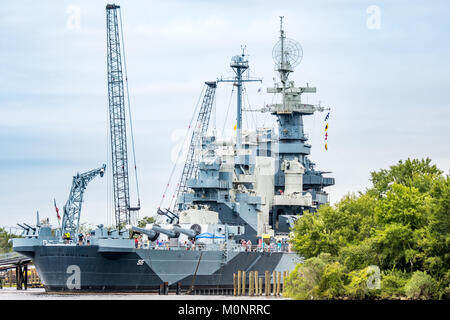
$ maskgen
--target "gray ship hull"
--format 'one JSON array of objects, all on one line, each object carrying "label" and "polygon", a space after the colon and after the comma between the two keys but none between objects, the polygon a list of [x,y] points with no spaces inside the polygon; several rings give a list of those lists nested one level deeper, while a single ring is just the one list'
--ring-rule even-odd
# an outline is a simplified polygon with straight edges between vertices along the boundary
[{"label": "gray ship hull", "polygon": [[155,291],[159,289],[161,284],[168,283],[169,287],[176,287],[179,283],[183,289],[193,285],[197,288],[233,288],[233,274],[239,270],[247,271],[258,271],[261,277],[267,271],[291,271],[300,260],[296,253],[278,252],[257,252],[209,250],[167,250],[124,248],[117,250],[94,245],[90,246],[38,245],[33,247],[23,248],[14,248],[18,252],[30,256],[33,260],[40,278],[47,291],[113,291],[142,292]]}]

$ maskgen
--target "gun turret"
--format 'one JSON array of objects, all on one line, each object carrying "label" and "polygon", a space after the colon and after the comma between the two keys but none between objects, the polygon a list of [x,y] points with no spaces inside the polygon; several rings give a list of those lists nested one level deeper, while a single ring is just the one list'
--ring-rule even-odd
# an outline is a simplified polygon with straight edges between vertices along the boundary
[{"label": "gun turret", "polygon": [[18,223],[16,224],[23,229],[23,230],[27,232],[27,235],[30,229]]},{"label": "gun turret", "polygon": [[190,238],[194,238],[200,233],[197,230],[187,229],[182,228],[178,225],[174,225],[173,228],[174,231],[180,233],[187,235]]},{"label": "gun turret", "polygon": [[23,223],[24,225],[35,232],[36,230],[36,228],[30,226],[25,223]]},{"label": "gun turret", "polygon": [[154,230],[141,228],[133,226],[132,225],[131,230],[134,232],[142,234],[147,235],[150,241],[154,241],[159,237],[160,233]]},{"label": "gun turret", "polygon": [[178,223],[179,219],[178,215],[177,215],[168,209],[164,209],[166,210],[165,212],[158,208],[157,213],[159,215],[164,215],[168,218],[167,222],[170,223],[172,223],[176,220]]},{"label": "gun turret", "polygon": [[151,229],[157,232],[162,233],[166,235],[170,238],[178,238],[180,234],[180,233],[174,230],[165,229],[156,224],[155,223]]}]

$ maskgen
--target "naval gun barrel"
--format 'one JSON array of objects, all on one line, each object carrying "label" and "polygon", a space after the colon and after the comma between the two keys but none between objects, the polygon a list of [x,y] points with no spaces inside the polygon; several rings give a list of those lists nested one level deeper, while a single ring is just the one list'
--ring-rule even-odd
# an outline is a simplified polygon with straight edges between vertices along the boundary
[{"label": "naval gun barrel", "polygon": [[34,231],[36,231],[36,228],[33,227],[28,225],[29,224],[23,223],[24,225]]},{"label": "naval gun barrel", "polygon": [[134,232],[142,234],[147,235],[150,241],[155,241],[159,236],[159,232],[158,232],[154,230],[141,228],[133,226],[132,225],[131,230]]},{"label": "naval gun barrel", "polygon": [[179,226],[176,225],[172,227],[175,232],[181,233],[186,235],[190,238],[195,238],[198,234],[199,233],[194,230],[190,229],[186,229],[182,228]]},{"label": "naval gun barrel", "polygon": [[17,225],[26,231],[29,232],[30,229],[26,227],[25,227],[22,225],[18,223],[17,224]]},{"label": "naval gun barrel", "polygon": [[157,231],[155,232],[161,233],[166,235],[170,238],[178,238],[180,234],[180,233],[174,230],[171,230],[163,228],[156,224],[154,224],[152,228],[152,230]]}]

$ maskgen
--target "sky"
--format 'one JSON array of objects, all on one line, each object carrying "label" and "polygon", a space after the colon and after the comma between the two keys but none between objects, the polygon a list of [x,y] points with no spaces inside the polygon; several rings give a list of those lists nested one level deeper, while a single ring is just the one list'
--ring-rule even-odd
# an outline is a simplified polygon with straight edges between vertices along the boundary
[{"label": "sky", "polygon": [[[331,171],[337,183],[327,189],[332,204],[346,195],[370,187],[370,172],[388,167],[408,158],[428,158],[447,174],[450,168],[449,128],[450,102],[450,3],[446,1],[281,1],[152,1],[116,1],[121,5],[124,38],[142,216],[154,215],[172,171],[180,143],[183,139],[205,82],[233,75],[229,66],[232,56],[242,53],[241,46],[246,46],[252,76],[261,78],[263,83],[247,83],[244,107],[256,109],[273,101],[273,96],[264,92],[272,84],[275,76],[272,49],[279,37],[279,16],[283,16],[286,36],[300,42],[304,57],[290,77],[298,85],[317,86],[317,93],[303,97],[303,102],[316,103],[331,107],[328,135],[328,151],[324,147],[324,112],[305,118],[305,125],[312,147],[310,158],[319,170]],[[108,113],[106,59],[106,1],[11,1],[2,5],[0,15],[0,226],[11,227],[18,223],[34,223],[37,209],[41,218],[48,217],[53,225],[57,225],[53,198],[61,210],[67,200],[74,174],[109,164]],[[113,222],[111,204],[111,172],[107,166],[107,176],[92,180],[85,193],[81,222],[109,225]],[[218,86],[212,126],[232,134],[236,114],[233,99],[230,110],[231,85],[223,83]],[[244,128],[276,126],[275,119],[268,114],[246,114],[242,117]],[[131,199],[135,205],[137,201],[134,173],[130,170]],[[171,184],[175,184],[183,164],[177,163]]]}]

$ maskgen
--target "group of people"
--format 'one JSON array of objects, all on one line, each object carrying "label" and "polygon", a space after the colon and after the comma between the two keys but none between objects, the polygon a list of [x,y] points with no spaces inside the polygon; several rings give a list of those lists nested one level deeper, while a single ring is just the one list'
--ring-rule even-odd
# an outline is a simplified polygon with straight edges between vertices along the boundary
[{"label": "group of people", "polygon": [[142,235],[139,235],[134,238],[135,242],[135,248],[139,249],[142,248],[148,248],[149,246],[150,241],[147,238],[147,240],[145,243]]},{"label": "group of people", "polygon": [[[146,244],[143,239],[142,235],[136,235],[134,239],[135,243],[135,248],[139,249],[142,248],[150,248],[150,242],[151,241],[147,240]],[[169,241],[163,239],[161,240],[157,239],[154,243],[154,247],[152,248],[159,250],[170,250]],[[196,246],[195,241],[193,238],[192,240],[188,240],[183,242],[179,242],[177,246],[183,246],[188,250],[195,250]]]},{"label": "group of people", "polygon": [[85,235],[82,234],[84,233],[79,233],[78,236],[78,240],[77,245],[88,245],[88,247],[91,243],[90,242],[90,234],[88,233]]},{"label": "group of people", "polygon": [[193,239],[189,241],[184,241],[184,245],[186,248],[186,250],[195,250],[195,240]]},{"label": "group of people", "polygon": [[272,241],[268,243],[266,242],[262,239],[258,239],[258,244],[252,248],[252,244],[251,240],[246,241],[245,239],[241,239],[239,242],[243,251],[249,252],[254,251],[263,251],[276,252],[289,251],[289,243],[285,241],[283,241],[283,242],[279,240],[276,242]]}]

